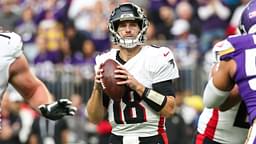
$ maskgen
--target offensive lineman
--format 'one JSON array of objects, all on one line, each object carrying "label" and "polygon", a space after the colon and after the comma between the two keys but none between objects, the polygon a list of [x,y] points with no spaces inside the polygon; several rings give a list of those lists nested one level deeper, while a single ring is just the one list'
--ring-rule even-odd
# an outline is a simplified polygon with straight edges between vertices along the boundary
[{"label": "offensive lineman", "polygon": [[254,0],[247,5],[242,14],[239,29],[243,35],[239,35],[230,37],[223,41],[223,46],[225,50],[220,52],[220,62],[213,76],[209,81],[205,89],[204,94],[204,102],[207,107],[211,108],[220,106],[225,100],[232,99],[229,95],[231,90],[235,84],[238,86],[240,95],[246,106],[248,112],[249,118],[250,128],[245,144],[256,144],[256,120],[255,122],[256,114],[256,86],[256,80],[255,82],[256,74],[256,67],[255,63],[256,49],[256,38],[255,34],[256,30],[256,1]]},{"label": "offensive lineman", "polygon": [[[193,144],[199,144],[197,143],[204,144],[219,144],[243,144],[246,138],[247,132],[248,134],[249,124],[247,120],[247,110],[245,106],[244,102],[240,102],[240,98],[236,100],[236,104],[232,103],[229,107],[233,107],[227,110],[226,109],[228,108],[224,108],[225,111],[221,111],[220,109],[216,108],[209,108],[205,107],[199,118],[199,119],[197,127],[197,132],[193,139]],[[212,67],[212,71],[214,71],[217,67],[219,60],[218,61],[219,55],[219,54],[229,48],[230,48],[229,45],[224,45],[226,44],[222,41],[221,41],[214,46],[212,52],[213,50],[213,56],[215,57],[215,61],[213,66]],[[232,89],[232,91],[234,95],[238,95],[237,87]]]},{"label": "offensive lineman", "polygon": [[[175,110],[175,100],[172,80],[179,77],[178,70],[172,53],[169,48],[163,47],[158,48],[143,44],[145,40],[145,35],[148,25],[148,21],[140,7],[132,3],[124,3],[115,8],[113,11],[109,21],[109,29],[113,37],[112,41],[120,47],[96,57],[96,72],[94,88],[90,98],[87,104],[87,108],[89,120],[94,123],[100,122],[107,113],[108,115],[108,119],[112,126],[112,132],[109,143],[114,144],[168,144],[167,137],[165,131],[165,117],[171,116]],[[127,85],[130,89],[122,99],[121,102],[115,102],[102,92],[101,82],[102,74],[102,69],[99,69],[100,65],[107,59],[112,59],[116,61],[121,65],[115,73],[115,77],[123,79],[123,81],[117,83],[121,85]]]},{"label": "offensive lineman", "polygon": [[71,101],[65,99],[61,99],[53,103],[51,96],[49,92],[43,83],[37,78],[35,76],[30,70],[29,65],[23,53],[22,48],[23,44],[19,35],[13,32],[10,32],[0,27],[0,45],[1,43],[0,50],[0,72],[1,76],[0,81],[0,100],[4,93],[9,83],[13,84],[12,85],[35,110],[40,111],[43,116],[49,119],[53,120],[57,120],[61,118],[66,115],[74,115],[76,111],[75,107],[71,106]]}]

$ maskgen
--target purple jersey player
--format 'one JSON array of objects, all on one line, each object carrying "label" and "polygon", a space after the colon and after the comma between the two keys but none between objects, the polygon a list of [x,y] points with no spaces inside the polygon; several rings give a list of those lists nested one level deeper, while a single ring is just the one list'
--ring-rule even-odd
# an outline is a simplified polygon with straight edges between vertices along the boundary
[{"label": "purple jersey player", "polygon": [[256,144],[256,119],[255,121],[256,113],[256,34],[255,36],[256,28],[256,1],[252,0],[245,9],[242,14],[241,21],[239,28],[240,32],[244,35],[238,35],[229,37],[223,41],[217,44],[222,49],[218,54],[221,60],[218,64],[217,68],[213,72],[212,80],[210,79],[205,89],[204,94],[204,100],[205,106],[209,108],[218,107],[222,105],[224,101],[231,101],[230,91],[236,83],[237,84],[242,99],[245,103],[248,111],[249,118],[249,122],[251,126],[245,144]]}]

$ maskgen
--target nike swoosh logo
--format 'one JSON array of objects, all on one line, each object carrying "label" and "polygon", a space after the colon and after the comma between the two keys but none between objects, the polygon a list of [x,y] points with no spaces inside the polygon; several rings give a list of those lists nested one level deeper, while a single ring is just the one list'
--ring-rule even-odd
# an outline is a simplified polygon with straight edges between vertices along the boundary
[{"label": "nike swoosh logo", "polygon": [[169,50],[168,52],[163,54],[165,56],[167,56],[169,54]]}]

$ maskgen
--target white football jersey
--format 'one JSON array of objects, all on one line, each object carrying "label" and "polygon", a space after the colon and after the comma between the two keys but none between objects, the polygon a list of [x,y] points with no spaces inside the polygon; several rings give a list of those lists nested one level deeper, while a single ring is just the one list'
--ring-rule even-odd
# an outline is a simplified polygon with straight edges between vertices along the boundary
[{"label": "white football jersey", "polygon": [[9,78],[9,69],[10,65],[14,62],[16,58],[20,56],[22,53],[22,44],[21,37],[17,34],[13,32],[10,32],[6,33],[0,33],[0,72],[1,76],[0,81],[0,98],[1,98],[5,91],[7,87]]},{"label": "white football jersey", "polygon": [[[156,135],[164,132],[165,128],[165,117],[161,116],[144,102],[137,94],[130,91],[127,97],[123,98],[120,103],[114,102],[111,99],[108,106],[108,112],[109,120],[112,125],[112,133],[117,135],[130,136],[137,136],[146,137]],[[150,46],[143,46],[140,52],[135,56],[128,61],[123,65],[138,81],[148,88],[152,88],[152,84],[155,83],[169,80],[174,79],[179,77],[177,66],[175,62],[173,54],[171,50],[165,47],[157,48]],[[96,71],[99,66],[103,62],[108,59],[112,59],[117,61],[116,57],[118,49],[113,49],[107,53],[96,57]]]},{"label": "white football jersey", "polygon": [[[249,124],[247,118],[247,112],[246,107],[244,103],[239,103],[228,110],[224,112],[219,111],[218,109],[208,108],[204,108],[204,109],[199,118],[197,131],[201,134],[214,141],[217,142],[224,144],[243,144],[246,138],[248,132]],[[213,47],[212,53],[213,51],[213,56],[215,59],[215,63],[220,61],[219,58],[222,55],[233,51],[233,46],[226,40],[219,42]]]},{"label": "white football jersey", "polygon": [[243,144],[246,138],[248,131],[248,127],[249,125],[247,119],[247,114],[246,110],[245,105],[241,106],[241,103],[238,104],[225,112],[222,112],[217,109],[212,109],[204,108],[204,109],[199,118],[197,131],[201,134],[214,141],[217,142],[224,144]]}]

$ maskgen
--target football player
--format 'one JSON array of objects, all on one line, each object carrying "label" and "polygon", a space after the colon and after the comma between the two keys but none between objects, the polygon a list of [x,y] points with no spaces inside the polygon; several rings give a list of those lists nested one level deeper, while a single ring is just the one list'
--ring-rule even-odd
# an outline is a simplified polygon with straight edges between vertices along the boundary
[{"label": "football player", "polygon": [[[245,105],[238,96],[239,93],[236,85],[232,90],[232,95],[236,98],[227,106],[228,101],[225,102],[221,108],[221,110],[218,108],[209,108],[205,107],[199,118],[197,128],[197,132],[193,138],[193,144],[230,144],[240,144],[244,143],[249,128],[249,124],[247,120],[247,111]],[[225,51],[225,50],[230,48],[229,45],[225,45],[225,42],[221,41],[214,46],[212,52],[215,59],[212,68],[213,73],[218,67],[219,57],[220,53]]]},{"label": "football player", "polygon": [[53,103],[52,97],[46,87],[31,71],[28,63],[23,53],[22,48],[23,42],[22,44],[21,38],[18,34],[4,30],[3,28],[0,28],[0,44],[1,42],[0,51],[1,51],[0,56],[0,72],[1,76],[0,81],[0,98],[2,97],[6,90],[8,83],[11,83],[14,87],[32,107],[39,112],[45,117],[52,120],[56,120],[61,118],[66,115],[74,115],[76,111],[75,107],[71,106],[71,101],[65,99],[61,99]]},{"label": "football player", "polygon": [[239,29],[242,35],[231,36],[225,39],[222,44],[223,49],[220,53],[220,61],[217,68],[214,72],[213,76],[209,81],[204,91],[204,102],[207,108],[212,108],[217,107],[221,105],[222,108],[223,102],[228,100],[233,99],[230,94],[230,90],[237,84],[241,98],[245,104],[248,112],[250,128],[245,144],[256,144],[256,120],[255,122],[256,114],[256,96],[255,98],[256,92],[256,56],[256,34],[255,36],[256,28],[256,1],[253,0],[247,5],[242,14]]},{"label": "football player", "polygon": [[[167,144],[168,142],[165,130],[165,117],[171,116],[175,110],[175,101],[173,85],[173,79],[179,78],[178,71],[172,51],[168,48],[145,45],[145,36],[149,23],[141,8],[132,3],[123,3],[114,9],[110,17],[108,27],[113,39],[112,42],[120,47],[116,49],[112,49],[108,52],[96,57],[96,64],[95,68],[96,72],[94,88],[87,104],[88,117],[91,122],[97,123],[103,120],[104,116],[108,113],[108,119],[112,126],[112,132],[109,143],[114,144],[157,144]],[[114,74],[116,78],[122,79],[122,81],[116,83],[119,85],[126,85],[130,88],[120,102],[114,101],[107,96],[102,90],[101,82],[102,74],[102,69],[100,69],[100,65],[107,59],[112,59],[118,62],[121,66],[118,67]]]}]

